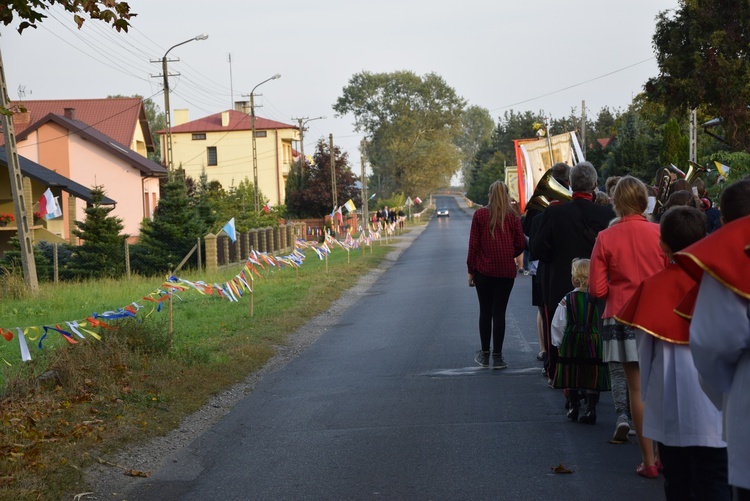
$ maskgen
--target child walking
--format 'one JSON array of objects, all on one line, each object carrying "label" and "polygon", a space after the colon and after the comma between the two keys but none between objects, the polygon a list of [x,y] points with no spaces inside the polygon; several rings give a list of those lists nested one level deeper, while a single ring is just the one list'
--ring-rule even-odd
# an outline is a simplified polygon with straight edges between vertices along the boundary
[{"label": "child walking", "polygon": [[[722,436],[722,414],[703,391],[691,352],[691,331],[689,322],[675,312],[696,285],[693,280],[677,263],[671,262],[665,269],[642,282],[630,299],[616,316],[617,320],[635,328],[638,344],[642,396],[645,404],[643,434],[658,443],[659,454],[663,463],[664,488],[667,501],[691,499],[730,501],[731,493],[728,482],[727,445]],[[660,222],[660,244],[671,260],[673,254],[702,239],[706,233],[706,217],[700,210],[686,206],[677,206],[665,211]],[[658,476],[657,466],[645,466],[650,478]]]},{"label": "child walking", "polygon": [[[567,389],[569,402],[567,417],[572,420],[592,425],[596,423],[596,406],[599,400],[600,391],[610,391],[609,371],[602,355],[602,343],[598,331],[599,310],[587,293],[590,259],[573,259],[571,266],[572,283],[575,288],[565,296],[557,307],[551,325],[552,344],[559,347],[559,359],[553,382],[553,387]],[[580,401],[584,396],[586,400],[586,411],[579,419]]]}]

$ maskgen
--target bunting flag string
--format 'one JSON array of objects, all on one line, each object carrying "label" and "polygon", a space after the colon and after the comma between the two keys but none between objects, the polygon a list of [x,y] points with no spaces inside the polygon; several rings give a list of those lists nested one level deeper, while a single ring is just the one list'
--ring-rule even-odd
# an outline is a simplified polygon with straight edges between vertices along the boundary
[{"label": "bunting flag string", "polygon": [[[339,241],[328,234],[322,243],[296,239],[292,252],[285,256],[274,256],[264,252],[252,251],[243,264],[239,273],[225,282],[209,284],[202,281],[192,281],[174,276],[170,276],[154,291],[141,297],[141,302],[150,303],[150,308],[137,301],[116,309],[99,313],[95,312],[83,319],[65,321],[51,325],[20,327],[15,327],[15,334],[12,329],[0,328],[0,334],[6,341],[11,342],[15,336],[18,340],[21,359],[24,363],[33,359],[27,342],[36,343],[38,349],[42,350],[49,335],[54,332],[59,333],[68,344],[78,344],[79,340],[86,340],[88,335],[96,340],[102,341],[102,330],[118,329],[110,322],[130,318],[137,318],[142,309],[146,318],[155,312],[161,312],[165,302],[174,297],[183,300],[178,294],[195,291],[204,296],[215,296],[236,303],[248,293],[253,293],[253,274],[262,279],[261,270],[292,268],[296,269],[301,267],[306,257],[304,251],[311,250],[322,260],[329,255],[334,245],[348,251],[352,248],[358,248],[362,242],[369,244],[378,237],[376,232],[370,231],[370,236],[364,236],[362,231],[358,238],[354,239],[349,230],[344,241]],[[6,363],[11,364],[3,358]]]}]

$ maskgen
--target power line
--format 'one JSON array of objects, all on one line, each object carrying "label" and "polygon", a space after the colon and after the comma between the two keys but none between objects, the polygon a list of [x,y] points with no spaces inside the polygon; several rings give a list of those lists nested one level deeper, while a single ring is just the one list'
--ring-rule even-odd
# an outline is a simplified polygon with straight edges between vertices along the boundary
[{"label": "power line", "polygon": [[514,103],[489,110],[491,112],[509,108],[555,94],[580,86],[606,77],[655,59],[655,55],[651,57],[605,74],[592,78],[588,80],[565,87],[548,93]]}]

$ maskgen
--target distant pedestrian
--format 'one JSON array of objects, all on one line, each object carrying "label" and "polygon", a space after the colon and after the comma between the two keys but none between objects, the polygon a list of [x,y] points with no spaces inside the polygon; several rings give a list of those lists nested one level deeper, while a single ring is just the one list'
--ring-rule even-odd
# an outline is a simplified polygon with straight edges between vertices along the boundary
[{"label": "distant pedestrian", "polygon": [[505,317],[507,305],[517,272],[514,258],[525,250],[525,238],[518,215],[512,210],[507,186],[502,181],[495,181],[489,188],[489,202],[487,206],[479,209],[473,214],[467,258],[468,280],[469,287],[476,287],[479,304],[479,328],[481,348],[474,359],[481,367],[490,367],[490,350],[492,347],[492,364],[494,369],[503,369],[507,367],[502,352],[505,334]]}]

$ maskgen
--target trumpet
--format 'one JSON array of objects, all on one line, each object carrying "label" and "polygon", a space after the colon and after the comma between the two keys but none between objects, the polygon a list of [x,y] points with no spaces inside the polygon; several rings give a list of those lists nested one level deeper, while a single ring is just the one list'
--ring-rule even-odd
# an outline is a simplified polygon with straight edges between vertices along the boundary
[{"label": "trumpet", "polygon": [[526,210],[533,209],[542,211],[548,207],[553,200],[562,201],[567,201],[572,200],[572,192],[551,176],[553,171],[547,170],[539,181],[532,196],[526,206]]}]

